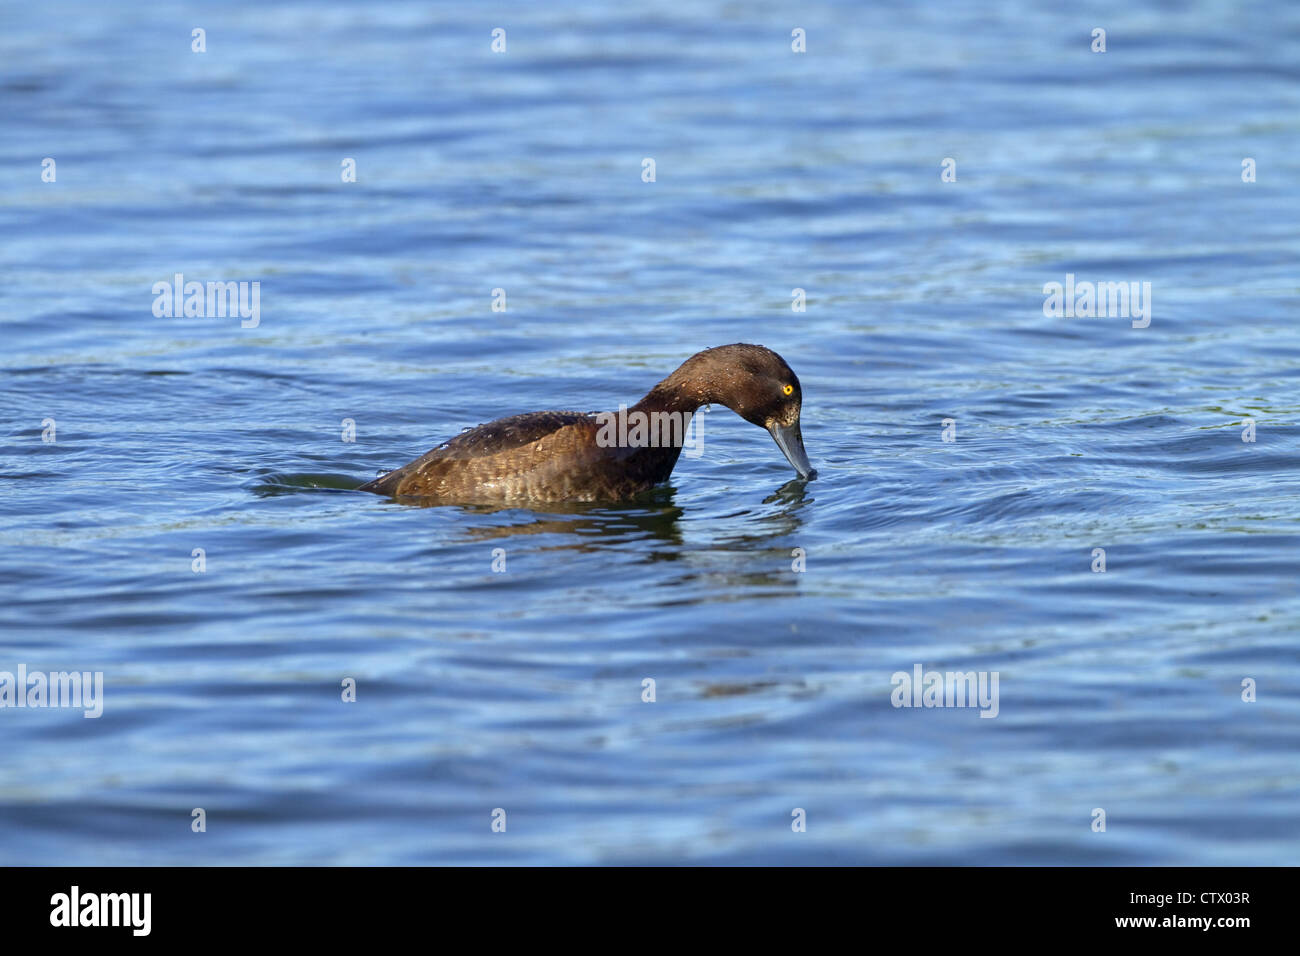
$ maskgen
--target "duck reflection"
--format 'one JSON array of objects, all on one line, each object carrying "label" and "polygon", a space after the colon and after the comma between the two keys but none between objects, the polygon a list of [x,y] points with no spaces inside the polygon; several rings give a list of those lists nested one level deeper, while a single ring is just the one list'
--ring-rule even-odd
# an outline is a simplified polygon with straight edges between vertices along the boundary
[{"label": "duck reflection", "polygon": [[[452,504],[417,496],[392,499],[409,507],[452,509],[460,514],[484,520],[466,522],[459,533],[472,541],[500,540],[526,535],[554,535],[560,540],[541,549],[597,552],[622,543],[636,541],[661,542],[669,547],[651,549],[645,556],[648,561],[698,561],[700,549],[689,545],[683,532],[684,509],[676,503],[676,488],[662,485],[625,502],[597,503],[549,503],[526,509],[515,504]],[[738,583],[750,585],[789,583],[789,562],[783,558],[790,552],[783,540],[797,533],[802,526],[801,510],[812,501],[806,481],[795,479],[779,487],[745,523],[746,533],[725,537],[707,551],[748,552],[743,572],[728,573]],[[776,567],[761,568],[769,562],[764,552],[782,556]]]},{"label": "duck reflection", "polygon": [[[743,532],[714,538],[711,543],[693,546],[686,541],[681,523],[686,511],[676,503],[676,488],[664,484],[625,501],[600,503],[552,502],[525,508],[516,503],[486,504],[457,504],[421,496],[399,496],[390,500],[407,507],[446,509],[467,517],[457,531],[471,541],[495,541],[526,535],[552,535],[557,542],[544,545],[542,550],[602,551],[616,545],[638,541],[661,543],[667,547],[651,547],[644,556],[647,561],[683,561],[698,566],[702,552],[713,556],[709,569],[687,571],[687,580],[723,575],[730,586],[797,588],[790,572],[789,553],[803,524],[801,511],[813,501],[807,481],[797,477],[783,484],[762,500],[763,507],[731,514],[733,518],[744,517]],[[250,489],[261,498],[288,494],[354,492],[358,486],[356,479],[334,474],[271,474],[260,475]],[[725,556],[724,566],[735,560],[737,566],[718,569],[718,556]]]},{"label": "duck reflection", "polygon": [[[598,551],[608,547],[611,541],[652,540],[679,546],[683,540],[679,521],[684,511],[674,503],[675,490],[669,487],[655,489],[628,501],[607,503],[548,503],[531,508],[510,504],[453,504],[418,496],[398,496],[394,500],[410,507],[451,509],[467,516],[482,517],[484,521],[467,523],[461,530],[462,536],[476,541],[505,539],[525,535],[553,535],[565,538],[564,542],[547,547],[542,550]],[[652,560],[673,559],[677,550],[661,551],[657,549],[649,555]]]}]

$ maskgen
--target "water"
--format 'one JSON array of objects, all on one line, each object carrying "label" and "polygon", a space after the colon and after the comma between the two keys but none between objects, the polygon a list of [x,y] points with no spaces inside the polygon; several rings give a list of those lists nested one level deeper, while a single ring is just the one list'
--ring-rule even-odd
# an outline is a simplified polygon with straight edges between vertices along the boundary
[{"label": "water", "polygon": [[[1047,8],[1010,4],[674,4],[495,5],[246,3],[188,12],[169,5],[12,4],[0,11],[0,366],[0,669],[103,671],[104,716],[65,709],[0,709],[0,862],[15,864],[806,863],[1293,864],[1300,841],[1298,369],[1300,8],[1284,3]],[[804,383],[804,438],[820,478],[802,486],[767,436],[720,407],[706,417],[706,455],[679,463],[671,486],[627,505],[493,509],[405,506],[349,489],[479,422],[525,410],[629,404],[699,347],[755,341],[781,352]],[[260,281],[260,320],[154,317],[152,285],[180,273],[195,281]],[[892,707],[892,674],[924,669],[999,673],[999,712]],[[1151,282],[1153,320],[1044,316],[1044,283],[1077,280]],[[792,28],[807,30],[807,54],[790,52]],[[206,29],[207,53],[190,52],[191,28]],[[507,28],[507,53],[490,51],[494,26]],[[1096,26],[1108,29],[1106,54],[1089,50]]]}]

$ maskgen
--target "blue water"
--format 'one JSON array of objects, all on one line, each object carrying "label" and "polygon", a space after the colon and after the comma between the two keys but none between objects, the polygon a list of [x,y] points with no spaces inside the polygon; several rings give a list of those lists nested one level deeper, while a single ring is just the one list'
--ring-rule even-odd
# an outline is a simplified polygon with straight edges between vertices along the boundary
[{"label": "blue water", "polygon": [[[1300,424],[1300,8],[1292,4],[762,3],[6,4],[0,19],[0,671],[103,671],[103,717],[67,708],[0,708],[0,862],[13,864],[836,863],[1291,864],[1300,849]],[[705,417],[705,455],[680,461],[670,486],[626,505],[520,508],[410,507],[350,489],[474,424],[521,411],[629,404],[700,347],[754,341],[780,351],[802,379],[804,440],[820,478],[803,485],[767,436],[719,406]],[[999,710],[893,707],[893,673],[924,670],[998,672]],[[153,283],[186,280],[260,282],[260,319],[154,316]],[[1151,282],[1151,320],[1044,315],[1045,283]],[[1093,28],[1107,29],[1107,52],[1090,51]]]}]

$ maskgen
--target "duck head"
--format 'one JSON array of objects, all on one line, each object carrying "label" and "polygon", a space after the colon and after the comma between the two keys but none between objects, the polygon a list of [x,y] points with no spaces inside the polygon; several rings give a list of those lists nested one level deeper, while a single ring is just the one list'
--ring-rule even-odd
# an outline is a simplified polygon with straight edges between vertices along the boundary
[{"label": "duck head", "polygon": [[799,379],[780,355],[762,346],[740,343],[703,350],[692,357],[655,389],[668,391],[693,410],[703,404],[716,403],[726,406],[746,420],[767,430],[789,462],[804,480],[817,477],[804,448],[800,427],[802,393]]}]

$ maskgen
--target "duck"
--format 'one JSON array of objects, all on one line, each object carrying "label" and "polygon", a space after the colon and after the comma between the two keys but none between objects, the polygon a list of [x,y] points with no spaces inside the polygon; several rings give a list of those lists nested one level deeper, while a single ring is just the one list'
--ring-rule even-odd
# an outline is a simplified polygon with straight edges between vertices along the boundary
[{"label": "duck", "polygon": [[802,391],[799,379],[781,355],[761,345],[737,343],[704,349],[688,358],[633,406],[620,405],[618,412],[539,411],[502,418],[467,430],[407,464],[361,485],[358,490],[391,497],[467,503],[623,501],[668,481],[684,447],[691,447],[686,425],[701,406],[716,404],[729,408],[745,420],[766,430],[803,481],[817,477],[804,448],[800,425]]}]

